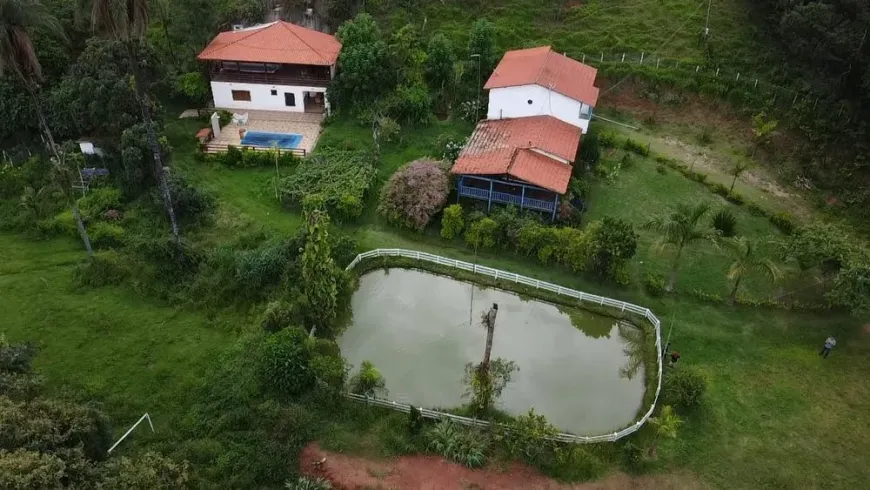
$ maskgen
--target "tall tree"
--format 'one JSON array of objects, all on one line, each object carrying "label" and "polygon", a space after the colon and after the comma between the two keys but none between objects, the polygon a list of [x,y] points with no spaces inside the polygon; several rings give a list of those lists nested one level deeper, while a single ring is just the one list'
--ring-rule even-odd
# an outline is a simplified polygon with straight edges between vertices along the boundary
[{"label": "tall tree", "polygon": [[656,243],[657,249],[673,248],[675,252],[673,264],[671,269],[667,291],[673,291],[676,285],[677,274],[684,248],[698,242],[715,242],[718,237],[718,233],[714,228],[710,227],[704,218],[710,210],[710,203],[702,202],[694,205],[683,203],[678,204],[672,213],[665,215],[659,216],[645,224],[644,228],[658,232],[660,236]]},{"label": "tall tree", "polygon": [[733,259],[727,272],[727,278],[733,281],[732,289],[729,295],[729,301],[733,303],[736,299],[737,294],[742,280],[746,275],[753,273],[761,274],[775,281],[779,279],[782,274],[778,266],[771,260],[767,258],[758,256],[756,249],[751,241],[745,237],[733,237],[724,241],[726,247]]},{"label": "tall tree", "polygon": [[309,201],[305,206],[304,218],[306,229],[306,238],[301,258],[302,291],[310,305],[308,319],[310,326],[328,332],[337,314],[337,304],[339,273],[332,257],[328,231],[329,216],[320,206]]},{"label": "tall tree", "polygon": [[[47,123],[39,97],[40,83],[43,79],[42,68],[31,40],[29,29],[40,27],[60,37],[64,36],[58,21],[39,0],[0,0],[0,75],[9,70],[19,78],[28,91],[47,147],[54,160],[54,164],[64,170],[63,175],[69,178],[69,173],[65,171],[66,161],[65,155],[56,143],[50,127]],[[90,258],[93,259],[94,254],[88,235],[81,218],[76,200],[70,191],[72,180],[67,179],[59,183],[70,206],[83,244]]]},{"label": "tall tree", "polygon": [[139,104],[146,130],[148,147],[151,153],[156,180],[161,193],[165,210],[170,221],[171,229],[177,250],[181,251],[180,233],[170,189],[163,162],[163,157],[152,116],[153,104],[145,82],[146,70],[136,55],[138,46],[146,42],[149,17],[149,0],[92,0],[92,24],[95,30],[124,43],[127,50],[133,85]]},{"label": "tall tree", "polygon": [[427,56],[425,65],[426,73],[426,77],[430,87],[439,97],[444,96],[452,81],[454,73],[454,65],[456,58],[453,52],[450,42],[446,36],[439,33],[430,38],[427,48]]}]

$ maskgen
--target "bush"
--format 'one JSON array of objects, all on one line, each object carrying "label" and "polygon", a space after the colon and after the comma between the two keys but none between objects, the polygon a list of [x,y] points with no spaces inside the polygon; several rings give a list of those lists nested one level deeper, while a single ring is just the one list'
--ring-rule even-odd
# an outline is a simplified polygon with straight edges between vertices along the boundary
[{"label": "bush", "polygon": [[122,209],[121,201],[122,197],[119,189],[112,187],[97,187],[89,191],[85,196],[77,201],[83,217],[90,219],[97,219],[103,216],[106,211],[113,210],[118,210]]},{"label": "bush", "polygon": [[264,313],[261,323],[263,329],[268,332],[273,333],[284,329],[290,326],[293,321],[293,314],[291,306],[285,302],[279,301],[273,301],[268,304]]},{"label": "bush", "polygon": [[637,154],[645,157],[650,155],[650,151],[649,146],[635,141],[630,138],[626,138],[623,147],[626,150]]},{"label": "bush", "polygon": [[726,199],[734,204],[739,205],[737,206],[742,205],[745,203],[745,199],[741,194],[734,192],[727,194]]},{"label": "bush", "polygon": [[625,263],[633,257],[636,251],[638,236],[631,224],[617,218],[605,217],[597,228],[590,225],[591,231],[587,231],[589,246],[589,255],[593,271],[600,276],[616,280],[620,278],[619,273],[623,268]]},{"label": "bush", "polygon": [[387,392],[385,385],[385,379],[377,368],[369,361],[363,361],[358,372],[351,378],[349,390],[353,393],[373,397],[385,396]]},{"label": "bush", "polygon": [[467,229],[464,236],[465,242],[475,249],[475,253],[480,249],[490,249],[494,247],[496,238],[496,234],[498,230],[498,224],[493,219],[485,217],[471,224]]},{"label": "bush", "polygon": [[722,209],[713,216],[712,221],[713,227],[720,232],[723,237],[732,237],[736,236],[737,219],[731,211],[727,209]]},{"label": "bush", "polygon": [[453,204],[444,209],[442,220],[442,225],[440,235],[446,239],[451,240],[460,235],[464,227],[463,212],[461,206],[458,204]]},{"label": "bush", "polygon": [[395,120],[389,117],[383,116],[378,119],[377,123],[379,131],[379,138],[383,141],[390,142],[394,141],[401,131],[401,126]]},{"label": "bush", "polygon": [[618,143],[618,137],[615,133],[603,131],[598,136],[598,142],[601,147],[608,148],[615,148]]},{"label": "bush", "polygon": [[681,364],[672,366],[667,372],[664,381],[664,392],[669,404],[688,410],[694,409],[702,404],[708,387],[708,379],[702,372],[692,365]]},{"label": "bush", "polygon": [[114,250],[109,250],[96,254],[93,261],[82,263],[76,266],[73,272],[73,277],[82,284],[93,287],[100,287],[108,285],[116,285],[121,283],[129,276],[130,270],[125,261],[128,260]]},{"label": "bush", "polygon": [[537,465],[546,462],[548,458],[552,458],[556,445],[550,438],[558,434],[558,430],[548,422],[544,416],[536,413],[532,408],[527,414],[515,417],[505,425],[507,430],[496,432],[495,439],[497,444],[505,450],[508,455],[532,465]]},{"label": "bush", "polygon": [[766,216],[767,212],[761,207],[755,203],[749,203],[747,206],[747,211],[754,216]]},{"label": "bush", "polygon": [[[216,207],[216,201],[212,196],[192,186],[181,175],[174,174],[169,177],[168,181],[176,217],[180,221],[190,223],[200,223],[207,220]],[[152,192],[152,201],[156,207],[163,208],[163,197],[159,188],[155,188]]]},{"label": "bush", "polygon": [[769,221],[776,227],[785,234],[788,235],[792,234],[795,228],[795,224],[792,217],[790,213],[785,212],[781,212],[773,215],[769,217]]},{"label": "bush", "polygon": [[382,190],[378,210],[390,223],[418,231],[422,231],[436,213],[440,211],[447,199],[449,191],[447,175],[438,161],[422,159],[407,164],[394,173]]},{"label": "bush", "polygon": [[702,173],[692,171],[688,171],[687,174],[688,178],[689,178],[694,181],[704,184],[706,183],[707,175]]},{"label": "bush", "polygon": [[306,197],[319,195],[329,213],[348,221],[357,219],[361,214],[365,196],[377,172],[371,155],[365,152],[357,152],[332,148],[325,148],[299,165],[291,175],[280,179],[279,188],[282,202],[300,208]]},{"label": "bush", "polygon": [[658,163],[656,167],[657,174],[658,173],[662,175],[666,175],[667,173],[667,167],[661,163]]},{"label": "bush", "polygon": [[300,158],[293,153],[285,151],[263,150],[256,150],[248,148],[240,148],[233,146],[229,146],[226,152],[206,155],[205,160],[233,168],[275,167],[276,163],[276,156],[278,166],[282,168],[293,167],[300,163]]},{"label": "bush", "polygon": [[445,458],[472,468],[482,466],[485,460],[487,445],[486,440],[475,430],[460,426],[446,419],[439,422],[433,427],[427,431],[425,436],[428,450],[440,455]]},{"label": "bush", "polygon": [[285,484],[285,489],[290,490],[332,490],[333,487],[329,481],[323,478],[313,478],[301,476],[297,479],[292,481],[288,480]]},{"label": "bush", "polygon": [[556,449],[556,457],[549,461],[544,461],[540,465],[545,474],[559,480],[572,482],[596,480],[602,477],[608,469],[606,465],[591,447],[579,444],[570,444]]},{"label": "bush", "polygon": [[578,156],[578,161],[584,165],[574,165],[575,175],[577,174],[577,168],[582,169],[583,167],[590,168],[594,167],[600,161],[601,153],[599,146],[599,139],[596,131],[590,130],[581,140]]},{"label": "bush", "polygon": [[387,111],[391,116],[398,120],[410,123],[425,124],[431,119],[432,113],[432,101],[427,87],[423,84],[418,83],[410,86],[401,86],[397,87],[394,93],[388,97],[386,101]]},{"label": "bush", "polygon": [[646,291],[653,296],[662,296],[666,291],[666,282],[664,277],[649,272],[644,275],[643,284]]},{"label": "bush", "polygon": [[286,328],[278,332],[265,337],[257,362],[262,385],[265,389],[286,397],[296,397],[308,391],[314,386],[315,380],[310,367],[311,356],[306,344],[308,335],[302,330],[297,328]]},{"label": "bush", "polygon": [[125,230],[119,225],[101,221],[97,221],[91,223],[88,227],[88,235],[94,247],[103,248],[117,247],[122,245],[125,233]]},{"label": "bush", "polygon": [[711,192],[712,192],[723,197],[727,197],[729,193],[728,188],[721,184],[717,183],[708,183],[707,185]]}]

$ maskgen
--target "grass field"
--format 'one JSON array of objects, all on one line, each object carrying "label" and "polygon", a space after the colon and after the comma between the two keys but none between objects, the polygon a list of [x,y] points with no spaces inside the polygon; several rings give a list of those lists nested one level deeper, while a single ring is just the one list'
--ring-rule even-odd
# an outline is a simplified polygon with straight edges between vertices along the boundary
[{"label": "grass field", "polygon": [[[672,473],[691,472],[709,485],[726,488],[859,488],[870,478],[864,456],[870,449],[866,414],[870,408],[870,341],[856,319],[832,313],[823,315],[704,304],[683,297],[659,299],[646,296],[636,283],[629,288],[600,284],[560,268],[548,267],[500,251],[475,255],[461,243],[444,241],[431,232],[420,234],[400,231],[385,225],[370,208],[362,223],[344,228],[365,248],[402,247],[468,260],[595,293],[650,306],[663,321],[665,333],[683,357],[680,362],[699,366],[712,380],[706,405],[687,420],[675,441],[665,441],[654,471]],[[119,433],[147,410],[154,418],[157,435],[141,431],[125,444],[125,451],[197,445],[200,438],[217,437],[189,431],[183,423],[198,402],[194,395],[206,377],[210,362],[256,328],[252,312],[195,310],[188,307],[171,307],[120,288],[83,289],[72,280],[73,267],[83,256],[76,241],[62,239],[32,243],[16,236],[0,235],[0,248],[6,252],[0,266],[0,310],[5,313],[2,329],[12,340],[32,340],[43,348],[35,364],[47,376],[51,392],[101,401]],[[169,127],[177,168],[221,200],[216,224],[195,237],[212,244],[227,241],[240,231],[260,228],[283,235],[296,230],[300,216],[281,209],[271,193],[271,171],[263,169],[230,170],[196,162],[192,156],[193,145],[184,135],[194,133],[197,122],[172,122]],[[677,201],[705,199],[733,207],[673,171],[659,175],[653,161],[636,158],[633,166],[621,170],[613,180],[594,182],[588,220],[612,214],[638,224]],[[390,430],[399,422],[393,417],[374,416],[357,419],[337,419],[317,429],[328,448],[384,456],[400,451],[390,445]],[[424,132],[408,131],[401,142],[385,146],[381,180],[407,161],[434,152],[434,139],[441,133],[463,131],[445,122]],[[724,291],[724,259],[718,251],[705,247],[691,252],[680,279],[684,286]],[[348,121],[327,127],[322,141],[365,145],[367,133]],[[667,267],[667,258],[650,253],[650,236],[644,234],[633,269],[635,278],[646,270],[660,271]],[[767,222],[735,207],[742,232],[757,239],[777,233]],[[822,361],[815,353],[830,333],[840,340],[830,359]],[[751,288],[766,292],[771,285],[760,283]]]},{"label": "grass field", "polygon": [[[463,2],[448,0],[443,2],[428,2],[405,9],[386,1],[381,9],[376,6],[368,7],[392,32],[410,22],[420,28],[444,33],[464,48],[470,25],[478,18],[486,18],[497,25],[500,48],[507,49],[550,44],[557,50],[579,58],[584,53],[591,57],[604,53],[611,58],[621,52],[655,54],[666,58],[699,61],[709,59],[732,66],[763,66],[767,57],[775,56],[770,49],[762,50],[758,46],[763,34],[751,20],[753,12],[751,3],[743,0],[724,0],[712,3],[709,21],[711,35],[709,54],[698,40],[706,22],[708,2],[701,0],[593,0],[585,1],[563,0],[507,0],[496,2]],[[475,15],[468,15],[471,8]]]}]

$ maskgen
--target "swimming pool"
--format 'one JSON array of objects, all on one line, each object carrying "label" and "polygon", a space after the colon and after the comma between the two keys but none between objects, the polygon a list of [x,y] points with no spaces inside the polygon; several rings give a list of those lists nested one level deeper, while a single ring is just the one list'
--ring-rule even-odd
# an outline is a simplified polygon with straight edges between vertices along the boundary
[{"label": "swimming pool", "polygon": [[282,149],[292,149],[297,148],[302,139],[302,135],[289,133],[278,133],[251,131],[247,131],[241,141],[241,144],[245,146],[270,147],[274,145]]}]

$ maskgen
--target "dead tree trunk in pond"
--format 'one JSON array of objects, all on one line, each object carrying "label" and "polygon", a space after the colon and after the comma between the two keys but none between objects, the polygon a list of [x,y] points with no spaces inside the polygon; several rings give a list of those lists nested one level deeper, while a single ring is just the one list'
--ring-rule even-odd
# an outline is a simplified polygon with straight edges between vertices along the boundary
[{"label": "dead tree trunk in pond", "polygon": [[482,315],[482,325],[487,329],[487,333],[484,357],[480,367],[482,374],[487,375],[489,371],[491,356],[495,324],[498,309],[498,305],[494,303],[491,309]]}]

